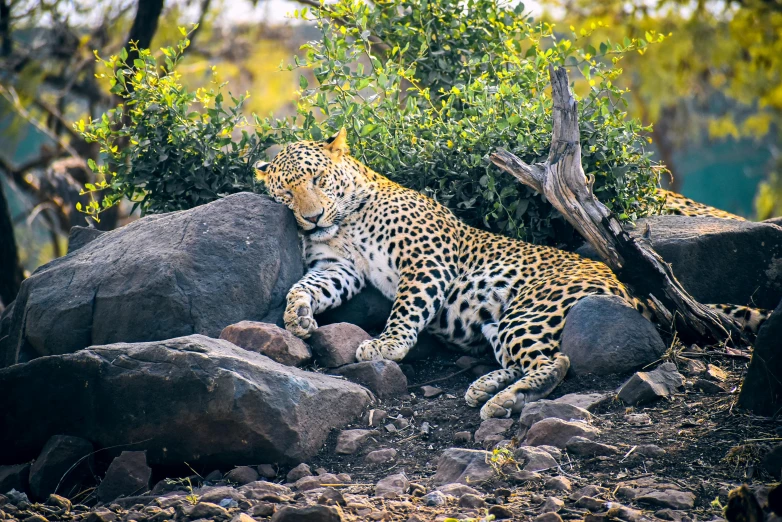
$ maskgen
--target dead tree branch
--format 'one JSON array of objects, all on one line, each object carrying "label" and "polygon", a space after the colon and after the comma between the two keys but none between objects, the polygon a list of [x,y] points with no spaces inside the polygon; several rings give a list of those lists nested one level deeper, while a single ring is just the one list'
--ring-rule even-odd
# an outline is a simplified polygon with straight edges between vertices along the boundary
[{"label": "dead tree branch", "polygon": [[730,319],[693,299],[676,279],[670,267],[651,247],[647,241],[634,239],[625,231],[619,221],[594,195],[592,189],[594,179],[586,177],[582,167],[577,104],[570,91],[566,69],[549,67],[554,105],[552,143],[546,163],[529,165],[507,151],[500,149],[491,155],[491,161],[526,185],[545,195],[552,204],[596,250],[602,259],[633,294],[647,303],[662,324],[675,325],[680,335],[688,340],[718,342],[744,339],[740,327]]}]

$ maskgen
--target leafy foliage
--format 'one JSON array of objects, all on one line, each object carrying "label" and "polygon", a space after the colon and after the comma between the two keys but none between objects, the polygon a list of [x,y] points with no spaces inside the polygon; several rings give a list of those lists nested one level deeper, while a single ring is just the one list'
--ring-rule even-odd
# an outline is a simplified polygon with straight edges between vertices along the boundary
[{"label": "leafy foliage", "polygon": [[[89,126],[84,135],[98,142],[117,170],[106,176],[116,198],[125,196],[140,203],[145,213],[187,208],[236,190],[257,189],[249,178],[245,156],[261,156],[261,147],[305,139],[320,140],[346,126],[354,153],[370,167],[404,185],[427,193],[448,206],[467,223],[538,242],[563,242],[564,220],[538,195],[488,164],[487,155],[494,147],[504,147],[529,162],[544,160],[550,146],[552,102],[548,94],[548,66],[565,66],[578,76],[584,171],[595,176],[595,194],[626,221],[658,211],[660,203],[655,192],[662,168],[653,164],[646,150],[648,128],[625,116],[625,91],[616,86],[620,61],[627,52],[644,52],[649,44],[664,39],[654,32],[616,44],[606,41],[596,46],[585,42],[598,25],[562,35],[551,24],[537,23],[525,15],[522,4],[513,9],[493,0],[446,2],[386,0],[369,5],[353,0],[342,0],[316,10],[302,9],[296,16],[316,22],[322,37],[303,46],[304,57],[295,57],[290,69],[302,69],[297,114],[283,120],[255,118],[255,135],[244,132],[238,144],[229,139],[240,123],[241,98],[226,110],[217,91],[192,95],[179,86],[173,70],[177,55],[166,51],[166,74],[160,75],[153,55],[145,50],[133,67],[114,57],[105,63],[114,73],[114,91],[126,98],[125,106]],[[207,96],[206,112],[192,112],[190,105]],[[117,149],[117,138],[130,137],[130,147]],[[132,123],[119,126],[125,116]],[[190,161],[183,168],[182,153]]]}]

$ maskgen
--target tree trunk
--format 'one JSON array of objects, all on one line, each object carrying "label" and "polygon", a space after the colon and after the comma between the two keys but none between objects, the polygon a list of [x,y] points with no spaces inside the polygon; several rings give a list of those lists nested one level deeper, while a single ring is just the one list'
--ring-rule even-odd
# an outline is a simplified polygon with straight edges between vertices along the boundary
[{"label": "tree trunk", "polygon": [[542,164],[528,165],[512,154],[499,148],[490,158],[493,163],[545,196],[551,203],[597,251],[601,258],[636,297],[646,302],[662,324],[675,326],[683,340],[698,342],[713,342],[745,340],[740,328],[729,318],[699,303],[691,297],[676,279],[671,269],[645,240],[635,240],[625,231],[617,218],[600,202],[594,197],[592,190],[594,179],[587,179],[582,167],[577,105],[570,91],[568,78],[565,68],[550,68],[554,107],[552,143],[547,161]]},{"label": "tree trunk", "polygon": [[0,181],[0,302],[7,307],[16,297],[24,277],[22,268],[19,262],[18,253],[10,211],[3,187],[2,181]]},{"label": "tree trunk", "polygon": [[[162,12],[164,0],[139,0],[136,15],[128,36],[128,44],[132,41],[137,42],[139,49],[149,48],[153,38],[157,30],[159,18]],[[138,53],[128,48],[128,63],[132,65],[134,59],[138,58]]]},{"label": "tree trunk", "polygon": [[739,405],[759,415],[772,417],[782,415],[782,302],[760,329],[755,344],[748,370],[743,381],[738,401]]}]

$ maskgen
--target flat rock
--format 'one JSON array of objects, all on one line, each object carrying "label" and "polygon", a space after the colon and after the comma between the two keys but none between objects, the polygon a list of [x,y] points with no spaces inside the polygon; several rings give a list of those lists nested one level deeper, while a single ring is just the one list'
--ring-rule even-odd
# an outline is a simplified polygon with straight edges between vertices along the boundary
[{"label": "flat rock", "polygon": [[592,412],[605,402],[611,399],[612,394],[594,392],[596,393],[570,393],[553,400],[555,402],[568,404]]},{"label": "flat rock", "polygon": [[368,464],[373,465],[382,464],[391,461],[396,458],[397,450],[392,448],[382,449],[369,452],[365,457],[364,461]]},{"label": "flat rock", "polygon": [[487,437],[494,436],[500,436],[509,431],[513,424],[513,419],[506,419],[493,418],[482,421],[480,426],[473,436],[475,442],[483,442]]},{"label": "flat rock", "polygon": [[514,458],[520,463],[522,471],[534,472],[554,468],[558,465],[556,459],[548,452],[541,448],[530,446],[521,446],[514,451]]},{"label": "flat rock", "polygon": [[333,428],[340,428],[357,417],[372,401],[371,394],[364,388],[343,380],[279,364],[262,355],[244,350],[226,341],[195,335],[164,341],[96,346],[71,354],[42,358],[0,370],[0,389],[8,391],[0,396],[0,425],[26,426],[24,438],[7,431],[0,432],[0,461],[30,459],[54,431],[88,436],[99,448],[124,444],[129,440],[146,441],[137,447],[146,450],[150,465],[179,465],[183,462],[211,469],[249,462],[301,462],[316,454]]},{"label": "flat rock", "polygon": [[375,487],[375,496],[386,498],[394,498],[407,492],[409,485],[409,481],[405,475],[400,473],[388,476],[378,481]]},{"label": "flat rock", "polygon": [[292,491],[289,487],[279,484],[263,481],[258,481],[244,485],[238,488],[238,492],[249,499],[260,500],[264,500],[270,496],[275,496],[280,497],[293,495]]},{"label": "flat rock", "polygon": [[690,492],[667,489],[662,491],[656,491],[648,492],[641,496],[635,497],[637,502],[657,507],[688,510],[694,508],[695,495]]},{"label": "flat rock", "polygon": [[555,418],[546,418],[537,422],[530,427],[525,438],[525,443],[530,446],[550,445],[560,448],[565,448],[568,441],[575,436],[580,436],[589,439],[595,438],[599,433],[598,429],[583,422],[573,422]]},{"label": "flat rock", "polygon": [[255,468],[248,466],[240,466],[233,469],[224,476],[224,479],[229,482],[242,485],[258,481],[259,475]]},{"label": "flat rock", "polygon": [[[84,438],[65,435],[54,435],[47,439],[42,436],[36,444],[25,451],[10,451],[3,455],[0,448],[0,462],[19,459],[28,460],[36,447],[44,446],[31,466],[29,480],[30,492],[33,499],[42,501],[54,492],[69,497],[84,483],[92,479],[92,460],[93,444]],[[25,437],[18,437],[7,430],[0,430],[0,437],[6,436],[15,441],[21,441],[29,438],[36,425],[44,423],[39,411],[49,411],[48,408],[32,412],[29,421],[33,423],[26,429]],[[0,388],[7,391],[0,395],[0,419],[2,419],[6,408],[2,405],[4,398],[14,395],[14,389],[0,385]],[[49,399],[47,389],[54,385],[43,375],[37,393],[44,395]],[[24,425],[19,424],[0,422],[4,426]],[[53,395],[50,400],[54,400],[57,396]],[[31,400],[27,397],[19,400]],[[63,477],[67,478],[60,484]],[[50,410],[56,414],[57,410]]]},{"label": "flat rock", "polygon": [[278,323],[281,319],[288,290],[304,274],[295,219],[291,211],[267,197],[241,192],[189,210],[146,216],[120,228],[104,233],[80,248],[39,268],[24,281],[13,308],[8,337],[0,343],[0,367],[41,356],[71,353],[92,345],[163,340],[193,334],[218,337],[225,326],[244,320]]},{"label": "flat rock", "polygon": [[318,505],[312,505],[307,507],[287,506],[283,507],[272,516],[271,521],[274,522],[342,522],[343,519],[338,509],[332,506]]},{"label": "flat rock", "polygon": [[569,492],[572,488],[572,484],[570,480],[566,477],[562,476],[556,476],[552,477],[545,482],[545,488],[556,491]]},{"label": "flat rock", "polygon": [[111,462],[105,476],[97,488],[96,495],[100,502],[107,503],[121,497],[128,497],[142,494],[149,491],[152,471],[147,462],[145,451],[124,451]]},{"label": "flat rock", "polygon": [[442,389],[431,386],[422,386],[421,389],[425,398],[435,398],[443,393]]},{"label": "flat rock", "polygon": [[343,482],[338,476],[328,473],[315,476],[304,477],[295,482],[292,486],[298,491],[307,491],[320,488],[325,484],[338,484]]},{"label": "flat rock", "polygon": [[301,463],[290,470],[286,476],[286,481],[289,483],[293,483],[304,477],[310,476],[314,475],[309,465],[305,463]]},{"label": "flat rock", "polygon": [[352,454],[356,452],[364,442],[366,442],[370,437],[380,435],[376,430],[351,429],[341,431],[337,439],[335,452],[339,454]]},{"label": "flat rock", "polygon": [[228,326],[221,331],[220,338],[228,341],[244,349],[265,355],[275,361],[290,366],[299,366],[308,362],[312,356],[310,349],[303,341],[284,329],[276,325],[254,321],[243,321]]},{"label": "flat rock", "polygon": [[658,360],[666,350],[666,346],[654,325],[640,314],[636,309],[627,305],[621,298],[614,296],[592,295],[579,300],[567,314],[561,336],[560,351],[570,358],[570,374],[575,375],[603,375],[627,373]]},{"label": "flat rock", "polygon": [[[639,219],[634,227],[628,227],[630,235],[637,238],[644,234],[648,224],[651,232],[651,245],[671,267],[677,278],[691,295],[700,303],[730,303],[741,304],[752,303],[761,308],[774,309],[782,298],[782,228],[769,223],[761,223],[706,217],[694,217],[663,215]],[[577,253],[595,259],[595,251],[590,247],[584,246],[577,249]]]},{"label": "flat rock", "polygon": [[549,418],[554,418],[567,421],[576,420],[590,421],[593,417],[587,410],[564,402],[560,402],[543,399],[526,404],[523,408],[519,420],[519,424],[518,437],[523,439],[530,427],[541,420]]},{"label": "flat rock", "polygon": [[566,443],[566,447],[569,453],[579,456],[585,457],[606,456],[614,455],[620,452],[617,447],[601,443],[579,436],[574,436]]},{"label": "flat rock", "polygon": [[229,518],[228,511],[222,506],[208,502],[199,502],[194,505],[185,505],[183,509],[184,515],[193,520],[204,519],[225,519]]},{"label": "flat rock", "polygon": [[647,403],[673,394],[684,386],[684,378],[677,370],[673,363],[664,363],[655,370],[648,372],[637,372],[619,389],[618,397],[626,403],[633,405]]},{"label": "flat rock", "polygon": [[556,497],[547,497],[545,501],[544,505],[541,509],[541,513],[556,513],[560,511],[565,505],[564,501]]},{"label": "flat rock", "polygon": [[494,472],[488,462],[490,453],[486,451],[457,448],[449,448],[442,453],[437,464],[437,469],[432,481],[435,485],[454,483],[471,484],[483,482],[492,478]]},{"label": "flat rock", "polygon": [[407,378],[395,362],[388,360],[376,360],[374,361],[365,361],[353,364],[349,364],[336,369],[332,373],[343,376],[350,381],[360,384],[368,388],[380,398],[385,398],[401,394],[407,393]]},{"label": "flat rock", "polygon": [[312,335],[308,341],[314,352],[317,363],[325,368],[336,368],[347,364],[356,363],[356,352],[358,347],[363,341],[370,340],[371,336],[361,328],[353,324],[342,322],[320,326]]},{"label": "flat rock", "polygon": [[698,378],[693,384],[693,388],[697,390],[701,391],[706,394],[713,395],[724,393],[728,392],[724,387],[717,382],[708,379],[702,378]]}]

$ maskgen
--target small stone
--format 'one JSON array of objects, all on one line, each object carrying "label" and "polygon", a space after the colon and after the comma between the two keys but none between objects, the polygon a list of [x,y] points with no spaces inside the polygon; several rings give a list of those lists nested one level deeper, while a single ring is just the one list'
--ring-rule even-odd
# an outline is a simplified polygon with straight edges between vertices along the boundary
[{"label": "small stone", "polygon": [[558,465],[557,461],[551,456],[551,454],[540,448],[531,446],[521,446],[515,450],[514,457],[519,463],[524,471],[534,472],[554,468]]},{"label": "small stone", "polygon": [[560,511],[564,507],[565,503],[561,499],[554,497],[547,497],[543,507],[541,510],[541,513],[553,512],[556,513]]},{"label": "small stone", "polygon": [[185,506],[183,509],[184,514],[191,519],[195,520],[198,519],[222,519],[229,518],[229,514],[227,510],[219,505],[208,502],[201,501],[194,505],[190,506]]},{"label": "small stone", "polygon": [[[214,470],[208,474],[204,478],[204,482],[213,482],[211,483],[217,482],[223,479],[223,473],[219,470]],[[159,481],[152,489],[153,493],[160,483]]]},{"label": "small stone", "polygon": [[34,514],[34,515],[22,519],[22,522],[49,522],[47,518],[39,514]]},{"label": "small stone", "polygon": [[370,437],[380,435],[376,430],[350,429],[341,431],[338,437],[335,451],[339,454],[352,454],[356,452],[364,442],[366,442]]},{"label": "small stone", "polygon": [[479,496],[474,494],[465,494],[459,499],[458,506],[465,508],[478,509],[486,506],[486,502]]},{"label": "small stone", "polygon": [[268,357],[275,361],[288,366],[299,366],[308,362],[313,357],[310,349],[303,341],[284,329],[272,324],[253,321],[243,321],[225,327],[220,334],[220,338],[228,341],[248,351],[259,353]]},{"label": "small stone", "polygon": [[387,520],[388,518],[388,512],[385,510],[373,510],[369,515],[369,519],[371,520],[378,521]]},{"label": "small stone", "polygon": [[698,360],[687,359],[685,362],[685,370],[688,374],[693,375],[699,375],[705,373],[707,370],[707,366],[702,362]]},{"label": "small stone", "polygon": [[293,494],[292,490],[288,487],[283,485],[265,481],[257,481],[238,488],[238,492],[248,499],[255,500],[265,500],[272,496],[276,497],[289,496]]},{"label": "small stone", "polygon": [[401,430],[409,426],[410,422],[405,418],[401,415],[398,416],[398,417],[392,420],[392,424],[399,430]]},{"label": "small stone", "polygon": [[304,477],[313,476],[313,473],[309,465],[305,463],[301,463],[290,470],[286,476],[286,482],[290,483],[294,483]]},{"label": "small stone", "polygon": [[614,494],[616,498],[620,498],[626,500],[632,500],[636,498],[639,494],[639,490],[626,486],[621,486],[616,489]]},{"label": "small stone", "polygon": [[568,498],[573,501],[577,501],[581,498],[585,496],[594,497],[604,494],[607,490],[599,486],[593,485],[588,485],[571,494]]},{"label": "small stone", "polygon": [[519,420],[519,431],[518,436],[523,438],[531,426],[540,421],[549,418],[554,418],[566,421],[571,421],[575,420],[589,422],[593,416],[587,410],[567,403],[548,400],[544,399],[526,404],[522,410]]},{"label": "small stone", "polygon": [[414,416],[415,414],[414,410],[410,407],[409,406],[405,406],[399,409],[400,416],[401,415],[409,418]]},{"label": "small stone", "polygon": [[668,397],[684,386],[684,379],[673,363],[665,363],[651,372],[637,372],[619,389],[618,397],[626,403],[633,405],[647,403],[663,397]]},{"label": "small stone", "polygon": [[453,440],[456,442],[461,442],[466,443],[471,441],[472,439],[472,433],[469,431],[462,431],[454,433]]},{"label": "small stone", "polygon": [[684,510],[692,509],[694,507],[695,495],[691,492],[672,490],[674,489],[667,489],[662,491],[656,491],[648,492],[643,495],[636,498],[636,502],[647,504],[656,507]]},{"label": "small stone", "polygon": [[371,409],[365,415],[363,419],[364,424],[366,424],[372,427],[376,427],[381,426],[383,422],[388,416],[388,412],[384,410],[378,409]]},{"label": "small stone", "polygon": [[496,447],[500,445],[506,440],[503,435],[494,434],[486,436],[482,442],[482,446],[487,450],[492,450]]},{"label": "small stone", "polygon": [[543,482],[543,476],[537,473],[531,471],[523,470],[514,470],[510,472],[508,478],[513,482],[519,484],[525,484],[530,482],[535,483],[539,483]]},{"label": "small stone", "polygon": [[250,512],[253,517],[267,517],[272,515],[275,511],[275,507],[273,503],[267,502],[261,502],[252,507]]},{"label": "small stone", "polygon": [[461,356],[455,361],[455,365],[459,368],[463,370],[469,369],[479,364],[479,359],[469,356]]},{"label": "small stone", "polygon": [[369,453],[365,456],[365,463],[372,465],[382,464],[390,461],[394,459],[397,454],[397,450],[392,448],[382,449],[373,451]]},{"label": "small stone", "polygon": [[652,423],[651,418],[648,414],[644,413],[635,413],[631,414],[624,415],[624,420],[629,424],[638,426],[641,425],[648,425]]},{"label": "small stone", "polygon": [[329,487],[324,490],[321,494],[317,500],[318,504],[333,505],[337,505],[346,506],[346,501],[343,495],[337,490],[333,488]]},{"label": "small stone", "polygon": [[560,448],[565,448],[568,441],[575,436],[580,436],[589,439],[595,438],[599,433],[598,429],[583,422],[571,422],[556,418],[547,418],[537,422],[531,426],[527,433],[525,441],[529,446],[536,446],[545,444],[554,446]]},{"label": "small stone", "polygon": [[436,473],[432,479],[433,484],[464,483],[481,482],[494,477],[494,471],[488,462],[490,454],[485,451],[460,448],[449,448],[442,453],[438,461]]},{"label": "small stone", "polygon": [[375,485],[375,496],[385,498],[394,498],[405,493],[409,486],[409,482],[406,476],[402,474],[393,474],[382,479]]},{"label": "small stone", "polygon": [[59,510],[59,515],[64,514],[70,512],[72,507],[71,501],[59,495],[54,494],[50,494],[45,505],[53,507]]},{"label": "small stone", "polygon": [[655,458],[661,457],[665,455],[665,450],[656,445],[652,444],[638,445],[634,453],[640,455],[644,457]]},{"label": "small stone", "polygon": [[262,464],[258,466],[257,470],[260,476],[267,479],[272,479],[277,476],[277,472],[271,464]]},{"label": "small stone", "polygon": [[483,442],[487,437],[495,435],[501,435],[507,432],[513,425],[513,419],[489,418],[491,419],[484,420],[474,435],[475,442]]},{"label": "small stone", "polygon": [[99,507],[92,512],[88,514],[84,521],[85,522],[115,522],[118,518],[115,513],[103,507]]},{"label": "small stone", "polygon": [[398,431],[398,430],[394,424],[387,424],[383,427],[390,433],[394,433]]},{"label": "small stone", "polygon": [[359,345],[366,340],[370,340],[371,336],[358,326],[345,322],[326,325],[320,327],[314,331],[308,341],[314,353],[316,361],[322,366],[328,368],[335,368],[349,364],[356,363],[355,355]]},{"label": "small stone", "polygon": [[407,393],[407,378],[395,362],[388,360],[376,360],[372,361],[365,361],[353,364],[348,364],[334,370],[333,373],[340,375],[351,381],[362,385],[368,388],[380,398],[385,398]]},{"label": "small stone", "polygon": [[494,515],[495,520],[512,519],[514,516],[510,510],[503,506],[499,505],[496,505],[489,508],[488,513],[490,515]]},{"label": "small stone", "polygon": [[681,522],[683,513],[680,511],[673,510],[669,508],[659,510],[654,513],[655,517],[660,518],[658,519],[677,522]]},{"label": "small stone", "polygon": [[342,522],[343,519],[338,509],[332,506],[318,505],[312,505],[306,507],[286,506],[282,508],[273,515],[271,519],[272,522]]},{"label": "small stone", "polygon": [[340,479],[335,475],[326,473],[322,475],[314,476],[304,477],[295,482],[292,486],[298,491],[307,491],[319,488],[326,484],[337,484],[341,483]]},{"label": "small stone", "polygon": [[247,466],[241,466],[235,468],[226,474],[224,478],[228,482],[240,485],[245,485],[249,483],[257,481],[259,478],[259,474],[254,468]]},{"label": "small stone", "polygon": [[607,456],[618,454],[620,450],[614,446],[604,444],[596,442],[580,436],[574,436],[567,442],[566,447],[569,452],[575,455],[584,457]]},{"label": "small stone", "polygon": [[425,398],[434,398],[442,394],[443,390],[439,388],[431,386],[425,385],[420,388]]},{"label": "small stone", "polygon": [[152,470],[147,464],[146,451],[124,451],[111,462],[104,478],[98,487],[96,493],[98,499],[104,503],[109,502],[121,496],[132,496],[141,494],[149,490]]},{"label": "small stone", "polygon": [[337,478],[339,483],[346,484],[352,482],[352,479],[350,475],[346,473],[340,473],[336,475]]},{"label": "small stone", "polygon": [[576,506],[587,509],[593,512],[598,512],[603,510],[606,503],[604,500],[596,498],[589,496],[583,496],[576,501]]},{"label": "small stone", "polygon": [[722,393],[726,393],[726,391],[721,385],[714,381],[703,378],[698,378],[693,385],[694,388],[703,392],[710,395],[714,395]]},{"label": "small stone", "polygon": [[253,518],[252,517],[245,513],[237,513],[231,520],[231,522],[255,522]]},{"label": "small stone", "polygon": [[592,412],[606,402],[611,400],[612,396],[611,394],[601,393],[596,392],[594,393],[588,393],[584,394],[576,393],[567,394],[552,401],[554,402],[563,403]]},{"label": "small stone", "polygon": [[570,480],[566,477],[562,476],[556,476],[549,479],[545,482],[545,488],[556,491],[569,492],[572,488],[572,484]]},{"label": "small stone", "polygon": [[508,498],[511,496],[512,492],[510,489],[504,488],[497,488],[494,492],[494,493],[497,497]]},{"label": "small stone", "polygon": [[447,503],[447,499],[446,494],[437,490],[424,495],[421,499],[425,506],[435,507],[443,505]]},{"label": "small stone", "polygon": [[563,520],[558,513],[551,512],[547,512],[541,514],[534,518],[534,522],[562,522]]},{"label": "small stone", "polygon": [[722,382],[726,381],[729,376],[727,372],[720,368],[712,364],[708,364],[704,377],[715,381]]},{"label": "small stone", "polygon": [[228,486],[218,486],[216,487],[205,487],[201,488],[195,492],[200,501],[221,505],[224,500],[232,500],[236,501],[241,500],[245,497],[235,488]]},{"label": "small stone", "polygon": [[448,484],[445,484],[438,487],[436,490],[444,494],[459,498],[465,494],[480,495],[480,492],[473,488],[464,484],[456,483],[452,483]]}]

